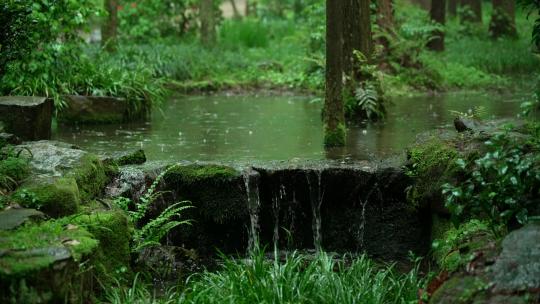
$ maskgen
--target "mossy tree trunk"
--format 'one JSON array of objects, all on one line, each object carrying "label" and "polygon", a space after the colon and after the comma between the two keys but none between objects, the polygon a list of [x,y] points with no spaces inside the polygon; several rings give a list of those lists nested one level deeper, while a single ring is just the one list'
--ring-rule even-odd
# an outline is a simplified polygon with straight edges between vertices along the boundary
[{"label": "mossy tree trunk", "polygon": [[200,0],[199,6],[201,27],[200,32],[201,37],[201,41],[206,47],[210,47],[214,45],[216,41],[216,35],[214,15],[213,4],[213,0]]},{"label": "mossy tree trunk", "polygon": [[102,31],[102,44],[107,51],[114,51],[116,48],[117,37],[118,17],[118,0],[105,0],[104,3],[105,9],[107,13],[107,18],[105,22],[102,26],[101,33]]},{"label": "mossy tree trunk", "polygon": [[452,17],[455,17],[457,14],[458,4],[458,0],[448,0],[448,15]]},{"label": "mossy tree trunk", "polygon": [[326,78],[326,92],[324,110],[324,143],[326,147],[344,146],[346,135],[342,93],[343,58],[342,54],[343,50],[343,5],[342,1],[326,0]]},{"label": "mossy tree trunk", "polygon": [[489,26],[489,32],[491,37],[496,38],[505,36],[512,37],[516,37],[517,35],[516,27],[515,22],[515,1],[511,0],[492,0],[493,8],[492,14]]},{"label": "mossy tree trunk", "polygon": [[[446,0],[432,0],[431,3],[430,16],[431,20],[443,26],[444,26],[446,17]],[[444,42],[444,30],[437,30],[433,32],[433,40],[429,41],[428,46],[431,50],[439,52],[443,51],[445,47]]]},{"label": "mossy tree trunk", "polygon": [[[460,17],[462,23],[482,23],[482,5],[481,0],[461,0],[460,5]],[[514,0],[506,0],[508,1],[512,1]]]}]

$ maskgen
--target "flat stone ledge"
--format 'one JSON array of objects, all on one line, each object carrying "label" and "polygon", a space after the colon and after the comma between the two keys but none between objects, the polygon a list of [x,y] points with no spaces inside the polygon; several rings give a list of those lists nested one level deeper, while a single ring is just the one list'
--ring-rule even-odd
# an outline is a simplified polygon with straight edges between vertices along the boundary
[{"label": "flat stone ledge", "polygon": [[2,96],[0,99],[0,121],[4,125],[5,132],[14,134],[24,140],[35,140],[50,139],[51,135],[51,127],[53,108],[53,101],[45,97],[21,96]]}]

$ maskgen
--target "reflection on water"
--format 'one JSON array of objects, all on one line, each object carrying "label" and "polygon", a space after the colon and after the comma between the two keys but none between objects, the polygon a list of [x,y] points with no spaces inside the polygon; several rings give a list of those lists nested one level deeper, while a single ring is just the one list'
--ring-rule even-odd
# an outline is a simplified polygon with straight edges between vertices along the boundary
[{"label": "reflection on water", "polygon": [[483,106],[488,117],[494,118],[511,117],[519,113],[519,106],[526,96],[470,94],[395,99],[386,120],[375,124],[349,126],[347,147],[324,153],[323,144],[322,124],[320,116],[321,103],[305,97],[294,97],[210,96],[177,98],[169,101],[160,111],[156,110],[150,122],[122,125],[110,125],[75,127],[59,126],[53,135],[54,139],[72,143],[90,151],[99,153],[143,148],[149,160],[269,160],[342,158],[369,159],[402,152],[406,146],[412,142],[418,133],[435,128],[450,127],[454,116],[449,110],[465,112],[477,106]]}]

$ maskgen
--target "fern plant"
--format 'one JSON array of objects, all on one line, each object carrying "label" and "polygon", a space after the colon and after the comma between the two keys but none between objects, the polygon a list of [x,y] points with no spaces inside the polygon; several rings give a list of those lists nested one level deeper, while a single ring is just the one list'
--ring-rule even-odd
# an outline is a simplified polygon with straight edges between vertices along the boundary
[{"label": "fern plant", "polygon": [[385,113],[384,114],[384,109],[380,102],[379,95],[374,85],[370,82],[366,82],[355,90],[355,98],[357,102],[357,111],[364,113],[368,120],[373,120],[379,118],[383,118]]},{"label": "fern plant", "polygon": [[[159,245],[162,238],[172,229],[181,225],[191,225],[191,220],[184,220],[180,219],[183,211],[194,207],[187,201],[183,201],[172,204],[163,211],[156,218],[152,219],[141,227],[135,229],[133,236],[133,244],[132,251],[137,252],[147,247]],[[150,206],[160,197],[165,193],[162,191],[157,191],[159,185],[164,176],[170,171],[178,167],[178,164],[168,168],[158,175],[151,185],[141,198],[139,203],[135,204],[135,210],[131,211],[127,209],[132,205],[130,198],[120,197],[115,200],[115,204],[126,211],[127,211],[132,221],[137,224],[140,220],[144,218]]]}]

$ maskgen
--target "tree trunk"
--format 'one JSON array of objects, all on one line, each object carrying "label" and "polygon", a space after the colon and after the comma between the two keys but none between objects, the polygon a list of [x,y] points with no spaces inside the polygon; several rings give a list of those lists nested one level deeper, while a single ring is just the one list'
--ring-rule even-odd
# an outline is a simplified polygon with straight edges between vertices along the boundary
[{"label": "tree trunk", "polygon": [[343,70],[350,80],[360,80],[361,76],[359,72],[360,64],[354,54],[355,50],[361,52],[366,59],[370,59],[372,52],[372,38],[370,12],[370,0],[344,0],[343,9]]},{"label": "tree trunk", "polygon": [[101,30],[102,36],[102,44],[107,51],[113,51],[116,49],[118,20],[117,11],[118,5],[117,0],[105,0],[104,5],[106,10],[108,14],[107,19],[103,25]]},{"label": "tree trunk", "polygon": [[201,30],[201,40],[203,44],[208,47],[215,45],[216,37],[215,26],[213,6],[213,0],[200,0],[200,9],[199,7],[200,12]]},{"label": "tree trunk", "polygon": [[393,7],[392,0],[377,0],[377,23],[380,28],[384,31],[393,33],[394,31],[395,25],[393,13]]},{"label": "tree trunk", "polygon": [[[471,23],[482,23],[482,7],[481,0],[461,0],[460,6],[461,8],[461,22],[464,23],[470,22]],[[515,1],[513,0],[502,0],[505,1]]]},{"label": "tree trunk", "polygon": [[[443,26],[445,25],[446,0],[432,0],[431,3],[430,16],[431,20]],[[429,41],[428,46],[431,50],[440,52],[444,50],[444,30],[437,30],[433,32],[433,39]]]},{"label": "tree trunk", "polygon": [[245,0],[245,12],[244,12],[246,17],[248,17],[250,14],[250,2],[249,0]]},{"label": "tree trunk", "polygon": [[236,4],[235,0],[230,0],[231,5],[233,10],[233,15],[235,19],[240,19],[241,17],[241,16],[236,5]]},{"label": "tree trunk", "polygon": [[457,15],[458,1],[459,0],[449,0],[448,3],[448,15],[452,17],[455,17]]},{"label": "tree trunk", "polygon": [[516,37],[517,35],[516,27],[515,22],[515,2],[512,0],[492,0],[493,10],[489,27],[489,32],[491,37],[495,38],[504,37],[502,36]]},{"label": "tree trunk", "polygon": [[326,73],[325,77],[326,83],[324,113],[324,143],[326,147],[344,146],[345,142],[346,133],[344,117],[344,111],[342,95],[342,76],[343,70],[342,66],[343,34],[343,10],[342,1],[326,0]]}]

